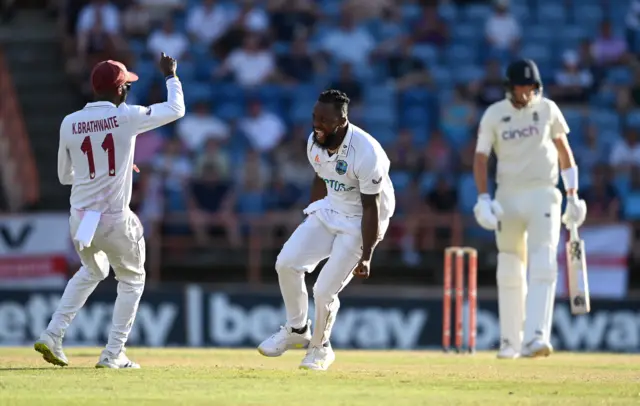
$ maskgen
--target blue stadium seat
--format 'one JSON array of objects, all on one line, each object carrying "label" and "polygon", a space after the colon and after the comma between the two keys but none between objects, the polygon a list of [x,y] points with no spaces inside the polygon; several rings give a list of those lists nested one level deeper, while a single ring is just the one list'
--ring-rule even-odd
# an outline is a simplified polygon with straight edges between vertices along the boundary
[{"label": "blue stadium seat", "polygon": [[629,194],[631,186],[631,180],[629,176],[624,174],[620,174],[622,175],[617,175],[614,179],[613,184],[618,194],[624,199]]},{"label": "blue stadium seat", "polygon": [[635,109],[627,113],[625,120],[626,124],[631,127],[638,129],[640,129],[640,109]]},{"label": "blue stadium seat", "polygon": [[473,212],[473,206],[475,205],[477,198],[477,192],[473,175],[474,174],[466,173],[461,175],[459,180],[457,189],[458,193],[458,199],[460,208],[463,213],[469,214]]},{"label": "blue stadium seat", "polygon": [[590,97],[589,102],[590,106],[601,109],[606,109],[610,110],[614,108],[616,104],[617,100],[617,95],[614,89],[603,88],[598,92],[594,94]]},{"label": "blue stadium seat", "polygon": [[454,82],[459,83],[466,84],[482,78],[484,74],[484,70],[477,66],[468,65],[470,66],[455,67],[453,68]]},{"label": "blue stadium seat", "polygon": [[445,89],[453,87],[454,83],[453,76],[450,70],[444,67],[435,66],[430,69],[431,76],[436,87],[440,89]]},{"label": "blue stadium seat", "polygon": [[213,90],[210,84],[206,82],[188,81],[181,79],[184,84],[184,88],[189,90],[184,94],[185,99],[185,103],[188,108],[195,103],[203,101],[210,103],[213,99]]},{"label": "blue stadium seat", "polygon": [[640,192],[636,191],[628,194],[624,200],[623,207],[624,218],[630,220],[640,220]]},{"label": "blue stadium seat", "polygon": [[438,62],[439,58],[439,52],[437,48],[433,46],[423,44],[419,44],[414,46],[411,52],[413,57],[418,59],[427,66],[432,66]]},{"label": "blue stadium seat", "polygon": [[231,102],[230,102],[217,105],[215,111],[215,115],[221,119],[226,121],[230,121],[237,120],[243,117],[245,113],[243,105]]},{"label": "blue stadium seat", "polygon": [[438,9],[439,16],[450,24],[454,24],[458,18],[459,11],[455,4],[451,2],[445,3],[440,2]]},{"label": "blue stadium seat", "polygon": [[410,127],[417,126],[427,126],[429,121],[428,113],[425,107],[417,105],[407,108],[403,109],[400,114],[400,118],[402,125]]},{"label": "blue stadium seat", "polygon": [[563,49],[574,49],[578,46],[581,41],[585,39],[589,39],[591,35],[589,29],[583,26],[579,25],[566,25],[558,28],[559,34],[556,39],[562,44]]},{"label": "blue stadium seat", "polygon": [[615,68],[611,68],[607,73],[606,77],[606,81],[614,85],[621,86],[629,85],[633,82],[633,77],[632,73],[630,69],[625,67],[617,67]]},{"label": "blue stadium seat", "polygon": [[435,185],[437,179],[437,175],[432,172],[424,172],[420,177],[419,182],[419,186],[420,194],[424,196],[425,195],[432,191]]},{"label": "blue stadium seat", "polygon": [[530,20],[531,16],[531,8],[527,4],[523,4],[516,2],[512,2],[510,6],[510,10],[516,19],[522,23]]},{"label": "blue stadium seat", "polygon": [[396,192],[400,192],[404,191],[408,187],[411,182],[411,176],[408,172],[402,171],[396,171],[392,170],[389,175],[393,184],[394,188]]},{"label": "blue stadium seat", "polygon": [[396,100],[395,88],[391,86],[385,85],[373,85],[365,87],[364,92],[364,100],[365,104],[373,106],[395,106]]},{"label": "blue stadium seat", "polygon": [[474,65],[478,62],[477,59],[477,48],[470,44],[469,45],[455,44],[448,47],[445,52],[445,59],[446,63],[450,66],[459,66]]},{"label": "blue stadium seat", "polygon": [[429,103],[432,97],[431,93],[427,89],[423,88],[413,88],[403,91],[400,95],[400,99],[402,108],[406,108],[414,106],[424,106]]},{"label": "blue stadium seat", "polygon": [[604,14],[602,9],[599,5],[591,4],[583,4],[578,5],[574,6],[573,13],[573,21],[577,24],[590,27],[596,27],[604,18]]},{"label": "blue stadium seat", "polygon": [[589,114],[589,118],[592,123],[597,126],[599,130],[611,130],[618,131],[620,127],[620,120],[617,114],[610,110],[600,109],[598,110],[592,110]]},{"label": "blue stadium seat", "polygon": [[540,5],[537,11],[537,19],[538,23],[551,27],[557,24],[563,24],[567,21],[567,17],[565,9],[560,2],[556,2],[545,4]]},{"label": "blue stadium seat", "polygon": [[528,26],[525,32],[525,40],[534,43],[542,45],[549,44],[553,41],[555,36],[554,31],[549,29],[549,27],[542,24]]},{"label": "blue stadium seat", "polygon": [[476,21],[484,23],[492,14],[492,8],[490,5],[476,4],[470,4],[463,9],[463,13],[464,18],[468,21]]},{"label": "blue stadium seat", "polygon": [[455,43],[472,44],[476,43],[484,38],[483,33],[480,27],[476,25],[466,23],[458,22],[454,26],[450,27],[451,31],[452,41]]},{"label": "blue stadium seat", "polygon": [[364,112],[367,122],[375,123],[373,128],[378,125],[397,125],[397,115],[395,109],[384,106],[372,105]]}]

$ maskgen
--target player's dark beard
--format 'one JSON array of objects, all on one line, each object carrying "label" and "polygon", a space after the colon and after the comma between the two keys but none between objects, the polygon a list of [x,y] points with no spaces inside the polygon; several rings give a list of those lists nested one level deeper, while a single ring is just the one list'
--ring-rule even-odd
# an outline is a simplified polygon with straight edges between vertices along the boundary
[{"label": "player's dark beard", "polygon": [[339,139],[338,130],[341,128],[338,125],[331,133],[327,134],[325,132],[325,139],[324,143],[319,143],[315,135],[316,131],[315,127],[313,130],[314,137],[313,135],[313,143],[320,148],[325,150],[331,148],[337,148],[339,145]]},{"label": "player's dark beard", "polygon": [[121,104],[125,102],[129,91],[131,87],[131,85],[132,84],[128,83],[122,86],[122,94],[120,95],[120,99],[118,104]]}]

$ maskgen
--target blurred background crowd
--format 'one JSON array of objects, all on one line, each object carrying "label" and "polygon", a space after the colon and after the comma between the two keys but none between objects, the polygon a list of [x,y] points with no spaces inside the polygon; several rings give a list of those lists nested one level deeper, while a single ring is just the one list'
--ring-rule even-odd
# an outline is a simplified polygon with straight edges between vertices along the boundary
[{"label": "blurred background crowd", "polygon": [[[166,90],[154,63],[162,51],[179,60],[178,74],[184,85],[188,114],[179,123],[138,136],[135,161],[141,170],[135,185],[134,207],[146,223],[158,223],[164,236],[193,236],[198,244],[206,248],[212,235],[222,236],[231,246],[241,246],[247,231],[245,219],[272,213],[298,213],[307,203],[312,171],[304,151],[311,124],[311,109],[319,91],[331,87],[345,91],[351,99],[350,120],[370,132],[384,145],[392,161],[392,178],[397,192],[398,210],[388,241],[399,249],[405,265],[419,264],[418,233],[413,218],[450,213],[470,214],[477,197],[471,172],[477,124],[486,106],[504,97],[502,81],[505,65],[518,56],[535,59],[543,76],[546,96],[558,102],[571,128],[570,140],[580,167],[581,193],[588,202],[590,222],[640,219],[640,71],[636,60],[640,47],[640,1],[636,0],[231,0],[65,0],[50,3],[64,33],[65,69],[79,93],[89,100],[88,75],[94,63],[107,58],[122,60],[142,78],[132,89],[129,103],[150,104],[164,100]],[[450,231],[442,229],[435,240],[445,240]],[[470,228],[468,232],[491,239],[491,235]],[[166,218],[181,218],[182,222],[166,222]],[[212,217],[218,226],[208,227]]]}]

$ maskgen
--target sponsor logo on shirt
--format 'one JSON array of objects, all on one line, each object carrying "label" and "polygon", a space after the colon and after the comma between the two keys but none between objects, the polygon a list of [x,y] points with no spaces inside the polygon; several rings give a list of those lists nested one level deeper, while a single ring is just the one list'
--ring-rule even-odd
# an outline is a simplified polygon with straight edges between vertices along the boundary
[{"label": "sponsor logo on shirt", "polygon": [[502,139],[506,141],[517,139],[526,138],[539,135],[539,129],[535,126],[532,125],[527,127],[519,129],[507,130],[503,131],[501,135]]}]

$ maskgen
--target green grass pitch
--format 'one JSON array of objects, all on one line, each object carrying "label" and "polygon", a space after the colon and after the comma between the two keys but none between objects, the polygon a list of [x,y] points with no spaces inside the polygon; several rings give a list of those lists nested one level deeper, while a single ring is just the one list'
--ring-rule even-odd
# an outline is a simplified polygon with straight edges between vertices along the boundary
[{"label": "green grass pitch", "polygon": [[143,366],[141,370],[96,370],[94,365],[100,352],[99,348],[67,348],[70,367],[62,368],[47,365],[36,352],[28,348],[0,348],[0,405],[38,405],[47,406],[66,405],[198,405],[235,406],[240,405],[299,406],[368,405],[481,405],[485,406],[522,405],[640,405],[640,355],[586,354],[557,353],[544,359],[496,360],[494,352],[472,355],[446,355],[438,352],[366,351],[336,350],[337,360],[328,372],[300,371],[298,365],[304,355],[303,351],[291,351],[279,358],[264,358],[254,350],[200,349],[163,349],[129,348],[128,356]]}]

